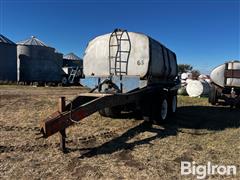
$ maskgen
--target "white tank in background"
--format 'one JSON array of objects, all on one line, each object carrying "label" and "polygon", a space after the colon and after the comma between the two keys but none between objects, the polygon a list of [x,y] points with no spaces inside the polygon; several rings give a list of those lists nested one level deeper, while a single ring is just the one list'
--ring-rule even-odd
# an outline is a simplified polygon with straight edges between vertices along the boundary
[{"label": "white tank in background", "polygon": [[[240,62],[238,61],[232,61],[221,65],[217,67],[211,72],[210,76],[213,83],[223,88],[223,87],[227,86],[228,87],[240,87],[240,79],[238,78],[234,78],[234,72],[240,69]],[[230,72],[229,77],[225,77],[226,73],[226,72]],[[231,72],[233,77],[232,79],[231,77]]]},{"label": "white tank in background", "polygon": [[199,75],[198,79],[200,80],[204,80],[208,78],[208,76],[204,74],[200,74],[202,75]]},{"label": "white tank in background", "polygon": [[187,73],[182,73],[181,76],[181,80],[186,80],[188,77]]},{"label": "white tank in background", "polygon": [[181,78],[181,82],[182,84],[186,83],[186,80],[182,80]]},{"label": "white tank in background", "polygon": [[190,79],[187,79],[186,82],[187,84],[192,81],[194,80]]},{"label": "white tank in background", "polygon": [[186,87],[188,83],[192,80],[192,73],[188,72],[186,73],[182,73],[180,77],[181,77],[181,88],[179,88],[178,93],[180,95],[187,95]]},{"label": "white tank in background", "polygon": [[230,105],[231,108],[235,107],[238,108],[240,107],[240,61],[234,60],[236,61],[229,61],[213,69],[210,75],[211,81],[212,81],[209,96],[209,102],[213,105],[219,104],[219,100],[223,100],[225,105]]},{"label": "white tank in background", "polygon": [[209,92],[209,85],[206,81],[202,80],[192,80],[187,84],[186,88],[187,94],[191,97],[198,97],[203,95],[207,95]]},{"label": "white tank in background", "polygon": [[212,79],[205,79],[206,82],[210,85],[212,81],[210,80]]},{"label": "white tank in background", "polygon": [[192,78],[192,73],[188,72],[186,73],[182,73],[181,76],[181,80],[193,79]]}]

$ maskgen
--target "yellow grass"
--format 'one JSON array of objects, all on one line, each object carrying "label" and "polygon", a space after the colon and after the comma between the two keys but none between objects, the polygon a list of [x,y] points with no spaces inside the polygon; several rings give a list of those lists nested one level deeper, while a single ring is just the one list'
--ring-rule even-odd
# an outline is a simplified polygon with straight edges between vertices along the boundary
[{"label": "yellow grass", "polygon": [[59,87],[51,88],[40,88],[24,86],[0,86],[0,179],[43,179],[47,178],[58,179],[99,179],[187,179],[191,179],[195,176],[190,176],[184,177],[180,175],[180,162],[184,160],[194,161],[198,164],[205,164],[209,161],[216,164],[237,165],[239,171],[237,177],[217,176],[208,177],[214,179],[240,179],[240,140],[239,136],[240,132],[239,126],[240,114],[239,110],[231,110],[227,107],[223,107],[219,106],[215,107],[209,105],[206,98],[193,98],[181,96],[178,97],[178,103],[179,107],[177,116],[169,119],[169,122],[162,126],[155,125],[151,126],[141,120],[135,120],[134,118],[124,119],[114,119],[101,117],[97,112],[85,119],[80,123],[72,127],[67,130],[69,153],[65,154],[58,150],[58,136],[54,135],[48,139],[44,139],[36,140],[40,120],[46,117],[56,110],[58,96],[65,96],[68,98],[72,98],[80,92],[86,92],[85,89],[76,87],[72,88],[63,88]]}]

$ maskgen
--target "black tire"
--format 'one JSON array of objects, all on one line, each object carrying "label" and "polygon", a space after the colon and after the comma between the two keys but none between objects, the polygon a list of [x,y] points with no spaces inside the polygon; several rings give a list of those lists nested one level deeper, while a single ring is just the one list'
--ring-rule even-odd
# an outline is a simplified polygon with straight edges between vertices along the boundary
[{"label": "black tire", "polygon": [[104,117],[109,117],[114,118],[119,117],[121,113],[121,109],[118,107],[109,107],[111,108],[107,107],[109,108],[105,108],[101,110],[99,110],[99,114]]},{"label": "black tire", "polygon": [[152,124],[153,120],[153,116],[151,115],[153,115],[152,111],[154,106],[154,104],[152,100],[153,100],[152,96],[154,95],[151,94],[146,94],[146,95],[142,97],[141,102],[141,106],[140,104],[142,116],[144,121],[151,122]]},{"label": "black tire", "polygon": [[151,123],[157,124],[161,124],[167,121],[168,115],[168,100],[166,95],[164,94],[156,95],[152,97],[150,101],[147,101],[147,102],[144,109],[143,110],[143,119],[146,121],[153,122]]},{"label": "black tire", "polygon": [[212,105],[216,105],[218,101],[217,96],[217,91],[215,86],[213,84],[212,87],[211,87],[208,100],[210,104],[211,103]]},{"label": "black tire", "polygon": [[177,109],[177,104],[178,100],[177,99],[177,95],[170,95],[168,98],[168,114],[172,116],[176,115]]},{"label": "black tire", "polygon": [[106,117],[107,117],[106,112],[105,114],[105,109],[102,109],[98,111],[101,116]]},{"label": "black tire", "polygon": [[167,121],[169,112],[168,110],[169,110],[168,100],[166,95],[165,94],[162,98],[161,96],[160,104],[159,108],[155,108],[156,110],[156,114],[155,114],[157,122],[158,123],[165,123]]}]

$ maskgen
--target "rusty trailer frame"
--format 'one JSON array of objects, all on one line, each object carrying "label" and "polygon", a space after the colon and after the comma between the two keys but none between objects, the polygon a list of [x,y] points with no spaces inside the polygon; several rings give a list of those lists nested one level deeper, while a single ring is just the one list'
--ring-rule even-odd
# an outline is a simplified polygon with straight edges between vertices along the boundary
[{"label": "rusty trailer frame", "polygon": [[125,93],[116,93],[112,94],[104,93],[95,93],[91,91],[91,93],[83,93],[74,98],[73,100],[68,103],[67,102],[64,96],[59,98],[59,105],[58,110],[45,119],[41,121],[40,126],[40,130],[43,138],[47,138],[59,132],[60,138],[60,148],[64,153],[66,150],[66,128],[78,122],[96,112],[102,109],[117,106],[125,105],[135,103],[136,105],[141,103],[141,101],[145,95],[151,95],[157,92],[168,93],[168,94],[176,92],[179,87],[178,84],[166,86],[166,84],[156,84],[158,85],[147,86],[143,88],[137,88],[129,92]]},{"label": "rusty trailer frame", "polygon": [[171,87],[167,89],[160,85],[161,86],[157,85],[153,86],[147,86],[143,88],[138,88],[127,93],[117,93],[113,94],[101,93],[83,93],[76,97],[72,101],[67,104],[65,97],[59,97],[59,105],[58,110],[51,115],[45,119],[41,121],[40,125],[41,133],[43,138],[47,138],[59,132],[60,138],[60,148],[64,153],[66,150],[65,140],[66,136],[66,128],[78,122],[96,112],[107,107],[111,107],[129,104],[132,103],[138,103],[143,95],[161,90],[168,91],[175,91],[179,86]]}]

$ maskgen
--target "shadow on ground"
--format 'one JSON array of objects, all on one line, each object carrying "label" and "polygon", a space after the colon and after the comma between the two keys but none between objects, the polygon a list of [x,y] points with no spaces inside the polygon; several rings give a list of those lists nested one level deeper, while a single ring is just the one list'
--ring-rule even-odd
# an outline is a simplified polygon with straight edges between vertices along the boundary
[{"label": "shadow on ground", "polygon": [[240,110],[238,109],[230,109],[229,107],[199,106],[183,106],[185,107],[180,107],[178,108],[178,112],[175,118],[170,122],[169,121],[169,125],[174,125],[178,127],[176,128],[186,128],[197,129],[218,130],[223,130],[227,128],[236,128],[240,127]]},{"label": "shadow on ground", "polygon": [[[227,128],[236,128],[240,127],[240,109],[231,109],[226,107],[188,106],[180,107],[179,106],[177,115],[168,119],[168,122],[164,123],[161,127],[155,126],[147,122],[143,122],[137,126],[134,127],[128,130],[120,136],[109,141],[97,147],[89,148],[83,148],[78,150],[87,152],[81,155],[81,158],[87,157],[91,157],[96,155],[105,154],[111,154],[117,151],[122,150],[132,150],[136,146],[146,144],[151,144],[151,140],[152,141],[156,139],[163,138],[171,136],[176,136],[183,128],[195,131],[207,130],[208,132],[215,131],[219,131],[223,130]],[[150,137],[132,142],[126,142],[138,134],[142,133],[144,132],[152,132],[156,134]],[[126,113],[123,117],[126,118]]]}]

